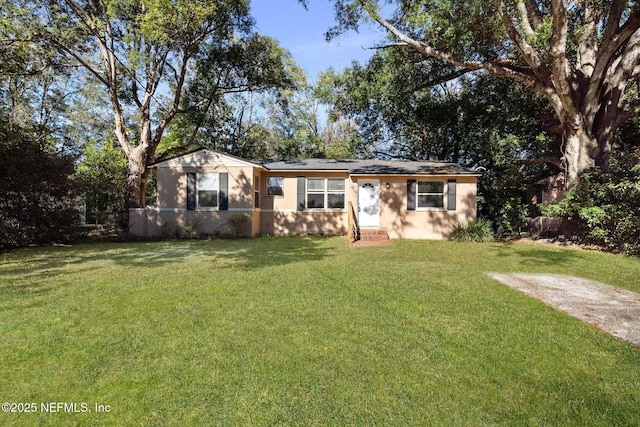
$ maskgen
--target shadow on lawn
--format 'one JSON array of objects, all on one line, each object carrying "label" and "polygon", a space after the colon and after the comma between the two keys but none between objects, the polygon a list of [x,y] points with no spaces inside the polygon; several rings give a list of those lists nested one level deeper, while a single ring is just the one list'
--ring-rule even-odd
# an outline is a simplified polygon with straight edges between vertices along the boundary
[{"label": "shadow on lawn", "polygon": [[497,257],[512,258],[516,258],[520,264],[528,266],[552,267],[557,266],[563,266],[584,258],[584,255],[579,251],[566,248],[559,248],[533,244],[518,243],[510,242],[505,242],[494,246]]},{"label": "shadow on lawn", "polygon": [[331,245],[323,238],[299,237],[265,238],[203,241],[201,240],[128,243],[86,244],[60,248],[40,248],[28,252],[23,256],[18,252],[0,258],[0,271],[3,277],[0,281],[0,293],[7,293],[15,295],[32,295],[39,294],[63,285],[67,282],[72,283],[75,275],[115,264],[132,270],[159,267],[187,262],[194,260],[210,262],[217,268],[231,268],[249,271],[270,266],[278,266],[303,261],[321,260],[335,255]]},{"label": "shadow on lawn", "polygon": [[172,263],[180,263],[195,259],[205,260],[209,259],[221,268],[229,268],[249,270],[271,266],[278,266],[303,261],[322,260],[331,254],[330,246],[324,245],[325,239],[306,237],[284,237],[282,238],[265,238],[201,241],[178,241],[154,243],[145,243],[140,246],[133,244],[108,257],[114,262],[120,265],[134,267],[151,267],[160,266]]},{"label": "shadow on lawn", "polygon": [[92,270],[92,266],[73,266],[71,270],[67,267],[71,264],[80,264],[80,257],[75,250],[71,251],[69,247],[42,247],[22,249],[7,253],[0,256],[0,295],[7,294],[18,296],[34,297],[48,292],[62,286],[75,274]]}]

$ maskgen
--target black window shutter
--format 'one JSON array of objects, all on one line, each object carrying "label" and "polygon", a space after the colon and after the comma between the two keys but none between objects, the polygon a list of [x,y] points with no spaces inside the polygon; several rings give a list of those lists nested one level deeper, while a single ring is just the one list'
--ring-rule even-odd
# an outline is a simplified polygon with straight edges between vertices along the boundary
[{"label": "black window shutter", "polygon": [[416,210],[416,180],[407,180],[407,210],[411,211]]},{"label": "black window shutter", "polygon": [[302,212],[305,208],[305,177],[298,177],[297,180],[297,210]]},{"label": "black window shutter", "polygon": [[448,179],[447,200],[447,210],[451,211],[455,211],[456,209],[456,180],[454,179],[450,179],[449,181]]},{"label": "black window shutter", "polygon": [[187,210],[196,210],[196,173],[187,173]]},{"label": "black window shutter", "polygon": [[228,173],[219,173],[219,185],[220,189],[219,196],[220,201],[219,204],[219,210],[228,210]]}]

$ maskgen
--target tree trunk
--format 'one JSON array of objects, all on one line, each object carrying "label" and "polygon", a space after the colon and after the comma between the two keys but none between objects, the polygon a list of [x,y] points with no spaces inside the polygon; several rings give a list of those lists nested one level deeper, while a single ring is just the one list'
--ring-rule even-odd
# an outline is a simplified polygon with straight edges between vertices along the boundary
[{"label": "tree trunk", "polygon": [[566,172],[566,188],[570,189],[578,182],[580,173],[596,166],[593,147],[597,144],[594,138],[590,137],[588,132],[582,129],[575,130],[571,129],[564,133],[565,143],[563,161]]},{"label": "tree trunk", "polygon": [[136,147],[128,156],[127,190],[129,199],[129,208],[144,208],[145,204],[145,195],[143,191],[141,191],[142,187],[142,177],[144,165],[143,158],[144,160],[144,151],[140,150]]}]

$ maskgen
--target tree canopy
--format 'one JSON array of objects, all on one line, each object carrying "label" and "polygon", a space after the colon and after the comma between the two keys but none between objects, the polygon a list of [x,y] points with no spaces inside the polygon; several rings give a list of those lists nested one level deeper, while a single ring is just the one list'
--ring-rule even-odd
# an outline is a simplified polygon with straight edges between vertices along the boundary
[{"label": "tree canopy", "polygon": [[432,75],[430,64],[411,50],[384,50],[377,52],[366,66],[355,64],[341,73],[329,72],[322,76],[324,99],[334,107],[332,111],[350,119],[357,125],[358,136],[365,140],[370,153],[378,156],[412,160],[436,160],[459,163],[472,167],[482,167],[483,174],[479,181],[478,209],[481,216],[492,221],[496,229],[506,233],[514,232],[524,227],[525,207],[539,181],[560,171],[559,165],[546,163],[539,159],[552,154],[559,156],[559,138],[548,135],[539,127],[542,119],[552,113],[543,98],[527,90],[519,83],[489,75],[481,78],[464,78],[434,86],[424,83]]},{"label": "tree canopy", "polygon": [[152,1],[72,0],[32,1],[2,0],[3,11],[4,35],[2,44],[20,52],[32,49],[56,53],[57,64],[76,67],[84,71],[86,78],[95,82],[109,101],[116,141],[127,156],[129,206],[134,207],[144,206],[145,185],[148,180],[145,167],[155,160],[157,149],[169,125],[180,114],[210,106],[226,93],[265,88],[285,84],[281,64],[287,54],[271,40],[253,34],[248,0],[213,0],[208,2],[157,0]]},{"label": "tree canopy", "polygon": [[[564,136],[564,142],[561,160],[570,185],[576,182],[581,172],[594,166],[607,169],[616,130],[640,112],[640,101],[637,90],[640,52],[640,12],[638,3],[618,0],[574,1],[546,0],[474,0],[462,2],[431,0],[397,0],[393,1],[361,0],[335,0],[337,25],[328,32],[329,37],[357,27],[365,21],[376,21],[388,31],[391,40],[379,48],[410,49],[426,58],[431,58],[439,64],[439,78],[456,77],[465,72],[481,71],[519,82],[545,97],[555,114],[555,120],[546,122],[545,129]],[[394,10],[390,18],[383,17],[390,4]]]}]

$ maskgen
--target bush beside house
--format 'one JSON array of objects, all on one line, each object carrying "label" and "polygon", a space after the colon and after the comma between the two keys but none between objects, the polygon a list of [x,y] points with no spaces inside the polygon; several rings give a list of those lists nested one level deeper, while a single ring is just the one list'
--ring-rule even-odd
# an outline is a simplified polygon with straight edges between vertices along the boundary
[{"label": "bush beside house", "polygon": [[626,253],[632,255],[640,255],[640,150],[631,150],[612,159],[609,171],[604,173],[601,169],[593,169],[582,174],[580,181],[566,196],[561,202],[544,208],[545,214],[564,218],[562,230],[565,234],[581,243],[595,245],[613,251]]}]

